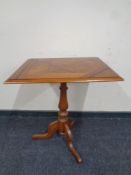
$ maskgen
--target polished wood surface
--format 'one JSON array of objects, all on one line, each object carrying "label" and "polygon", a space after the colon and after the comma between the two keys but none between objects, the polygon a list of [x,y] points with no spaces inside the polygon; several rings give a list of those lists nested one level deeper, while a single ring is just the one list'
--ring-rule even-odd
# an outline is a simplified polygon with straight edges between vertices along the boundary
[{"label": "polished wood surface", "polygon": [[17,84],[24,83],[52,83],[73,82],[81,82],[102,81],[119,81],[124,80],[120,76],[101,60],[99,58],[95,57],[87,57],[83,58],[50,58],[46,59],[42,58],[36,59],[29,59],[11,76],[4,82],[7,83],[19,83]]}]

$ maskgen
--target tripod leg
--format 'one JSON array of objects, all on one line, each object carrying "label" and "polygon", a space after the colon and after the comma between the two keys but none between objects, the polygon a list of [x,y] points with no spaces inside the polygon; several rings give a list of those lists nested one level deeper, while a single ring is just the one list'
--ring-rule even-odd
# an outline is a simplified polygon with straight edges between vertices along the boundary
[{"label": "tripod leg", "polygon": [[47,133],[35,134],[32,135],[32,139],[47,139],[52,137],[57,130],[58,128],[58,121],[55,121],[51,123],[48,125],[48,132]]},{"label": "tripod leg", "polygon": [[73,144],[73,140],[71,130],[70,130],[68,125],[67,124],[63,125],[65,126],[65,135],[67,142],[67,146],[68,144],[69,149],[75,158],[78,163],[81,163],[82,161],[81,157],[80,156],[75,148]]},{"label": "tripod leg", "polygon": [[75,123],[76,123],[76,121],[69,119],[69,128],[73,128]]}]

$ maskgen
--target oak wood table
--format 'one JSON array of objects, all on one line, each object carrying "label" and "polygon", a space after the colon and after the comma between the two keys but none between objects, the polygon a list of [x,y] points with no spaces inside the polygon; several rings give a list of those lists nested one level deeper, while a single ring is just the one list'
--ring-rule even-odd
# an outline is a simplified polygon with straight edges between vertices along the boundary
[{"label": "oak wood table", "polygon": [[68,107],[67,94],[67,83],[84,82],[93,82],[100,81],[98,82],[111,81],[121,81],[124,79],[121,77],[101,60],[99,58],[93,57],[88,57],[86,58],[47,58],[29,59],[12,75],[5,81],[6,85],[8,83],[14,84],[41,83],[60,83],[60,93],[58,118],[57,120],[49,124],[47,133],[34,134],[32,137],[34,139],[46,139],[52,137],[55,132],[59,132],[60,135],[64,135],[67,141],[67,146],[68,144],[69,149],[79,163],[83,161],[82,160],[79,154],[73,144],[71,129],[73,127],[74,123],[68,116],[68,110],[67,112]]}]

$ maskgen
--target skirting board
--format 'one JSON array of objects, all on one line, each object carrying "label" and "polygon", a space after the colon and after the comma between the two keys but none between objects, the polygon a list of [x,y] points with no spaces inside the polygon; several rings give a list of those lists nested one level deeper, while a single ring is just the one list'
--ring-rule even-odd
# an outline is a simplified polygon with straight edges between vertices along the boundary
[{"label": "skirting board", "polygon": [[[71,117],[84,117],[93,118],[91,117],[98,118],[131,118],[131,114],[130,110],[129,112],[118,112],[114,111],[116,112],[106,111],[100,111],[96,112],[98,111],[93,112],[95,111],[90,112],[84,111],[69,111],[70,118]],[[38,117],[36,116],[47,117],[53,117],[58,116],[58,112],[56,111],[40,111],[24,110],[0,110],[0,116],[12,116],[16,115],[15,116],[19,115],[28,117],[29,116]]]}]

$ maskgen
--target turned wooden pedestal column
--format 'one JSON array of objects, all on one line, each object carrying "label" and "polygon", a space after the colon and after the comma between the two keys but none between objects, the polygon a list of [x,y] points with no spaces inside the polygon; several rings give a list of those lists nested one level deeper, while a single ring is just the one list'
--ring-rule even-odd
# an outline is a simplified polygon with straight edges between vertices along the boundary
[{"label": "turned wooden pedestal column", "polygon": [[81,164],[82,160],[80,156],[75,148],[73,144],[73,140],[72,135],[70,128],[72,128],[74,124],[74,121],[71,121],[68,116],[68,110],[67,112],[68,107],[67,94],[67,87],[66,83],[61,83],[60,88],[60,98],[58,108],[59,106],[58,118],[59,119],[49,124],[48,128],[48,132],[43,134],[44,133],[38,134],[36,134],[32,135],[32,138],[35,139],[42,139],[51,138],[56,131],[61,135],[65,136],[66,140],[67,140],[67,144],[69,148],[69,149],[76,159],[79,164],[80,162]]}]

